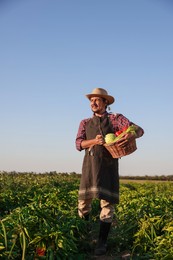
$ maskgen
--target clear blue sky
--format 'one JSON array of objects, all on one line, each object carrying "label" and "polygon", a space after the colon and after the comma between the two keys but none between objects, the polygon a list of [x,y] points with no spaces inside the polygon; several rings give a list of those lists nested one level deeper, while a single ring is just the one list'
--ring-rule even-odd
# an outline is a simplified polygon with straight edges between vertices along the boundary
[{"label": "clear blue sky", "polygon": [[93,88],[99,87],[107,89],[108,93],[114,96],[116,101],[111,107],[111,112],[121,113],[144,128],[146,134],[137,141],[138,151],[120,160],[120,175],[162,175],[173,174],[173,122],[172,118],[173,104],[173,2],[169,0],[89,0],[85,1],[79,0],[0,0],[0,141],[0,171],[25,171],[44,172],[49,171],[81,173],[82,163],[84,152],[78,152],[75,147],[75,140],[79,124],[82,119],[92,115],[86,95],[91,92]]}]

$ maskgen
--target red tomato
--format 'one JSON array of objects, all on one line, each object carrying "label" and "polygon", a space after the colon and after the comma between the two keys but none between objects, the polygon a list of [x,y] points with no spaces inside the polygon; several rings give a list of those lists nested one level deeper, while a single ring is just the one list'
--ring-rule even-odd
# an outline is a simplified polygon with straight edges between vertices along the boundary
[{"label": "red tomato", "polygon": [[115,135],[118,136],[124,131],[120,130],[116,132]]},{"label": "red tomato", "polygon": [[44,256],[46,251],[46,250],[43,246],[43,248],[38,247],[36,250],[37,255],[40,256]]}]

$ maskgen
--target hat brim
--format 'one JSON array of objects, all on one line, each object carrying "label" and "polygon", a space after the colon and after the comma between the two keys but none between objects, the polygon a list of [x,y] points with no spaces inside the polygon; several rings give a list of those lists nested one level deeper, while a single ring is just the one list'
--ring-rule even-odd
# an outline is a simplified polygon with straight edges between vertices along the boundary
[{"label": "hat brim", "polygon": [[100,97],[104,98],[108,101],[108,105],[112,105],[110,104],[114,103],[115,100],[114,97],[113,97],[109,95],[95,94],[87,94],[86,96],[89,100],[93,97]]}]

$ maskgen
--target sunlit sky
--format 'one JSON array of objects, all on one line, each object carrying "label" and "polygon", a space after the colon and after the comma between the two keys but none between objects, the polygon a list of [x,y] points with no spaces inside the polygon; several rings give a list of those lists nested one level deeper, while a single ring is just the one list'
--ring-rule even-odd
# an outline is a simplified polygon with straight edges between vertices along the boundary
[{"label": "sunlit sky", "polygon": [[173,2],[169,0],[84,0],[0,0],[0,122],[0,171],[39,172],[47,172],[52,171],[81,173],[84,151],[80,152],[76,150],[75,140],[80,121],[84,118],[92,116],[88,100],[85,95],[97,87],[106,89],[110,95],[115,96],[115,103],[111,105],[111,113],[121,113],[144,129],[145,133],[143,137],[137,140],[137,152],[120,159],[120,175],[166,175],[173,174],[173,122],[172,118],[173,102]]}]

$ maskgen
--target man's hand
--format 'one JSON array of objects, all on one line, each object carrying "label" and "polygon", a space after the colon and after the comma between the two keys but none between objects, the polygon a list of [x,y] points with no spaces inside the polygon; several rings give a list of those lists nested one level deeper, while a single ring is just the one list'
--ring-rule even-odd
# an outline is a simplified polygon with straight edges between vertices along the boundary
[{"label": "man's hand", "polygon": [[125,134],[121,137],[122,138],[115,143],[117,143],[119,147],[124,147],[128,144],[127,143],[135,139],[137,138],[135,137],[137,137],[135,133],[129,132],[127,133],[123,133]]},{"label": "man's hand", "polygon": [[95,138],[96,144],[99,145],[103,145],[105,142],[104,137],[103,139],[102,135],[97,135]]}]

